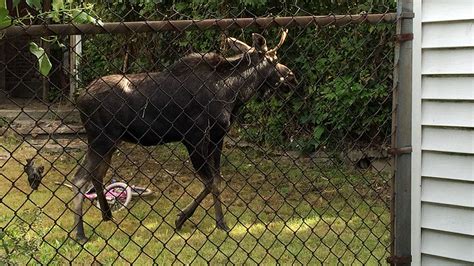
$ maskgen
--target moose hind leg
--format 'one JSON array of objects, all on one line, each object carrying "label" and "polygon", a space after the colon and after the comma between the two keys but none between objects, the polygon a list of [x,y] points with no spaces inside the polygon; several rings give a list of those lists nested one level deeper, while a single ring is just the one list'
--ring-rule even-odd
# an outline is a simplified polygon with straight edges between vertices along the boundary
[{"label": "moose hind leg", "polygon": [[215,176],[215,181],[212,185],[212,190],[214,205],[215,214],[216,222],[216,227],[225,231],[229,231],[230,229],[227,225],[224,219],[223,211],[222,209],[220,197],[220,193],[219,186],[221,177],[219,176]]},{"label": "moose hind leg", "polygon": [[202,201],[211,191],[211,185],[209,184],[205,184],[205,187],[193,201],[183,210],[179,213],[177,218],[175,222],[176,230],[180,230],[185,221],[193,215],[196,209]]},{"label": "moose hind leg", "polygon": [[213,171],[214,181],[212,185],[212,193],[213,197],[215,214],[216,222],[216,227],[225,231],[229,231],[230,230],[225,221],[222,208],[222,203],[220,199],[220,189],[219,189],[222,179],[220,171],[221,156],[223,145],[224,136],[225,132],[217,131],[221,134],[210,135],[214,138],[211,139],[209,148],[211,152],[211,156],[210,157],[213,161]]},{"label": "moose hind leg", "polygon": [[[81,243],[87,240],[84,232],[83,219],[83,205],[84,195],[89,187],[88,185],[91,181],[98,192],[97,186],[102,187],[102,181],[111,159],[112,151],[103,157],[90,150],[89,149],[83,162],[79,168],[73,180],[73,190],[75,195],[73,200],[74,222],[74,226],[76,229],[76,237]],[[109,205],[107,203],[103,194],[103,190],[100,190],[102,196],[108,208],[110,218],[112,217]],[[99,200],[100,199],[99,194],[97,192]],[[101,209],[104,210],[102,207],[101,205]]]},{"label": "moose hind leg", "polygon": [[204,184],[204,188],[199,194],[178,216],[175,222],[176,229],[180,230],[185,221],[192,216],[196,209],[202,201],[212,190],[213,177],[210,165],[206,159],[208,149],[206,141],[201,141],[199,145],[194,146],[190,144],[186,144],[190,157],[193,166],[201,180]]},{"label": "moose hind leg", "polygon": [[83,166],[80,166],[73,180],[73,188],[74,194],[73,203],[74,221],[74,225],[73,230],[76,229],[76,239],[80,242],[86,242],[87,240],[84,232],[83,219],[83,205],[84,195],[87,191],[89,182],[90,181],[89,176],[87,172]]}]

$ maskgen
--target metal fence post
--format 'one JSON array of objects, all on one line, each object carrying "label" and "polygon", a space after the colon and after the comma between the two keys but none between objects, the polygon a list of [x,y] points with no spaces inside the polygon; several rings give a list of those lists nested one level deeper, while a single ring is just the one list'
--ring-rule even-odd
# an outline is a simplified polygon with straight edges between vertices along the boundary
[{"label": "metal fence post", "polygon": [[412,20],[413,16],[413,4],[412,0],[398,0],[397,15],[398,19],[397,28],[395,60],[393,111],[394,116],[392,130],[393,135],[392,142],[394,161],[392,210],[392,252],[391,257],[387,260],[393,265],[410,265],[411,259],[411,144],[412,86],[412,45],[413,33],[412,28],[413,24]]},{"label": "metal fence post", "polygon": [[[42,100],[45,102],[49,102],[50,84],[49,79],[47,74],[46,76],[42,76],[42,85],[43,89],[42,94]],[[51,54],[51,44],[47,41],[41,40],[42,45],[41,45],[44,50],[45,54],[49,58]],[[43,10],[46,11],[50,11],[51,9],[51,0],[48,0],[43,2]],[[46,22],[49,24],[50,20]]]}]

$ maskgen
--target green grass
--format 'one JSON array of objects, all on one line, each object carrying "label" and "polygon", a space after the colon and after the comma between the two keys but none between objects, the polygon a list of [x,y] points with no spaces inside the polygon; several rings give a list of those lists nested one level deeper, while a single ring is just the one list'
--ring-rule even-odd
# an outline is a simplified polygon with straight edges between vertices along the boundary
[{"label": "green grass", "polygon": [[[37,163],[46,166],[46,175],[38,191],[31,192],[20,163],[37,152],[32,147],[13,138],[0,138],[0,154],[12,154],[8,160],[1,160],[0,181],[0,228],[0,261],[23,264],[27,262],[62,264],[71,260],[79,264],[101,263],[106,264],[148,264],[154,261],[159,264],[169,264],[175,262],[179,264],[221,264],[225,263],[250,264],[300,263],[305,264],[381,264],[388,255],[390,214],[386,176],[348,168],[338,161],[316,163],[308,158],[294,158],[274,155],[248,148],[226,147],[222,165],[224,180],[222,197],[226,219],[232,230],[229,234],[216,230],[211,197],[206,198],[180,232],[174,231],[174,220],[178,211],[186,206],[202,187],[194,175],[182,145],[169,145],[147,148],[124,144],[114,158],[113,165],[114,171],[108,171],[107,180],[114,176],[133,184],[149,186],[155,192],[152,196],[132,199],[129,209],[115,214],[115,222],[101,222],[100,213],[91,203],[86,202],[86,234],[91,239],[84,245],[80,245],[68,236],[72,226],[72,213],[68,206],[73,195],[69,188],[54,186],[55,181],[71,180],[83,152],[66,149],[67,153],[51,153],[40,150]],[[164,169],[177,174],[171,177]]]}]

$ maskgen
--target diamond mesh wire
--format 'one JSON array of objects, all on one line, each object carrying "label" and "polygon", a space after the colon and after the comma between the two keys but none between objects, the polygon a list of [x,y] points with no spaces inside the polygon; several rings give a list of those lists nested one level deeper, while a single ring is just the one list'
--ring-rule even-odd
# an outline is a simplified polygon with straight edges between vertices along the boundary
[{"label": "diamond mesh wire", "polygon": [[[312,13],[294,7],[268,8],[261,12],[224,6],[219,12],[206,13],[206,18],[226,18],[266,17],[275,22],[277,17],[292,16],[298,23],[239,26],[238,22],[222,27],[193,27],[194,21],[184,27],[174,24],[171,30],[161,31],[153,27],[135,32],[131,21],[149,20],[166,21],[202,18],[201,12],[177,5],[169,10],[144,10],[132,5],[120,10],[104,4],[98,15],[126,26],[122,33],[61,35],[57,43],[51,43],[49,54],[53,67],[48,77],[41,77],[36,60],[28,51],[28,43],[43,34],[8,35],[0,41],[2,51],[0,76],[1,87],[0,188],[0,260],[7,263],[116,263],[201,264],[205,263],[262,264],[370,264],[384,262],[390,251],[390,201],[391,161],[387,153],[390,142],[393,58],[395,23],[391,13],[348,16],[323,15],[325,21],[313,19],[302,24],[300,19]],[[124,206],[126,190],[106,190],[103,205],[97,201],[106,187],[118,182],[151,190],[149,195],[135,194],[122,210],[112,213],[113,221],[106,211],[108,205]],[[224,42],[230,36],[247,44],[251,50],[231,51],[235,41]],[[288,36],[276,54],[267,52],[279,42],[283,28],[289,28]],[[81,220],[74,220],[79,201],[83,204]],[[42,179],[37,191],[28,181]],[[82,232],[75,222],[84,223]],[[224,220],[219,214],[222,207]]]}]

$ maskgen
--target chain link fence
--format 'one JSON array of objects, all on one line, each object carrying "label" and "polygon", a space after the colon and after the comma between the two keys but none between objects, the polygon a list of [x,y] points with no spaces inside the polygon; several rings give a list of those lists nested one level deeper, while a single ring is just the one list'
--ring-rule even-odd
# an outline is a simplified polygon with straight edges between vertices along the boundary
[{"label": "chain link fence", "polygon": [[[62,263],[212,264],[382,264],[390,254],[391,198],[392,165],[388,150],[390,146],[396,15],[387,7],[385,13],[317,16],[296,7],[281,9],[259,7],[265,12],[254,14],[248,9],[237,9],[227,6],[203,20],[192,20],[184,15],[189,7],[177,5],[167,11],[149,11],[131,5],[121,9],[104,3],[98,15],[117,22],[81,25],[44,23],[34,26],[15,26],[5,29],[0,44],[0,124],[2,131],[0,146],[0,260],[4,263]],[[41,76],[37,59],[28,51],[31,40],[43,45],[53,67],[46,77]],[[226,19],[217,19],[222,13]]]}]

